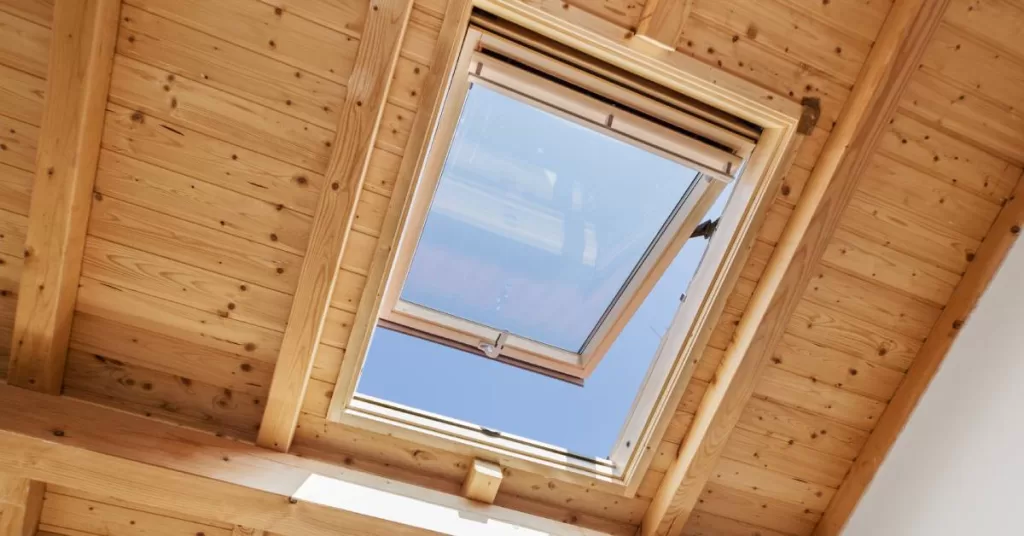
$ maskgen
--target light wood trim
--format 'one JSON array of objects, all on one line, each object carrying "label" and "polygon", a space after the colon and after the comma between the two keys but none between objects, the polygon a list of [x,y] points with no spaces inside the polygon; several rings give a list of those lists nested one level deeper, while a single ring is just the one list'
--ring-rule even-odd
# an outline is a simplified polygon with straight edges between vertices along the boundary
[{"label": "light wood trim", "polygon": [[670,50],[674,50],[691,11],[693,0],[648,0],[644,5],[636,32],[637,36],[651,41]]},{"label": "light wood trim", "polygon": [[46,484],[42,482],[0,473],[0,536],[32,536],[36,533],[42,508]]},{"label": "light wood trim", "polygon": [[323,187],[314,216],[308,245],[282,343],[257,440],[258,445],[285,451],[290,447],[340,266],[378,130],[402,42],[412,10],[412,0],[372,0],[363,31],[350,80]]},{"label": "light wood trim", "polygon": [[12,339],[7,383],[52,394],[60,393],[73,311],[77,293],[93,186],[95,179],[116,38],[120,0],[60,0],[55,4],[48,66],[45,104],[37,151],[23,266]]},{"label": "light wood trim", "polygon": [[383,302],[387,281],[387,273],[399,245],[399,230],[409,208],[409,192],[422,169],[435,124],[444,104],[449,81],[459,55],[472,9],[472,0],[449,0],[447,5],[434,56],[424,84],[424,97],[414,120],[396,181],[383,223],[379,241],[368,271],[367,282],[359,300],[356,314],[346,347],[346,352],[329,408],[328,417],[334,420],[340,419],[354,392]]},{"label": "light wood trim", "polygon": [[502,471],[499,465],[484,460],[474,459],[462,488],[462,495],[468,499],[490,504],[494,502],[503,477]]},{"label": "light wood trim", "polygon": [[1024,224],[1024,176],[1018,185],[977,250],[976,254],[914,359],[898,389],[886,408],[839,489],[833,497],[814,532],[815,536],[827,536],[840,534],[897,438],[903,429],[969,316],[1018,237]]},{"label": "light wood trim", "polygon": [[401,536],[448,534],[470,536],[495,536],[516,533],[561,536],[600,536],[598,532],[501,507],[473,502],[459,496],[267,449],[65,397],[51,397],[0,384],[0,470],[22,478],[31,478],[146,507],[204,519],[213,519],[286,536],[365,536],[373,533]]},{"label": "light wood trim", "polygon": [[642,536],[681,534],[757,381],[787,326],[791,316],[829,241],[864,169],[891,117],[912,73],[946,6],[946,0],[917,0],[896,3],[886,21],[840,118],[822,153],[785,231],[734,335],[733,341],[700,404],[677,458],[670,467],[642,523]]}]

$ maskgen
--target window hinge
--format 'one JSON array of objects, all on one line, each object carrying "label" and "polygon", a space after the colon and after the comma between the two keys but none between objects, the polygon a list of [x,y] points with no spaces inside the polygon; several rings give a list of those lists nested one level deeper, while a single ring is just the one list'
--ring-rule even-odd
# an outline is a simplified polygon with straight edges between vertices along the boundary
[{"label": "window hinge", "polygon": [[704,237],[709,240],[717,228],[719,222],[719,218],[714,220],[706,220],[696,226],[691,234],[690,238]]},{"label": "window hinge", "polygon": [[499,357],[504,347],[504,345],[509,335],[509,331],[501,331],[494,342],[482,342],[478,344],[478,347],[486,357],[494,359]]}]

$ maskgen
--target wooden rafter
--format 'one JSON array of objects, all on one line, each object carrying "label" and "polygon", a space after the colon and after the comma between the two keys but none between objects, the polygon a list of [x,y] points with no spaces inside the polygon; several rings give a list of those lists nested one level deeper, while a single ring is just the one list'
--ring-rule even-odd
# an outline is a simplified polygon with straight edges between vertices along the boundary
[{"label": "wooden rafter", "polygon": [[85,243],[86,230],[96,170],[116,38],[120,0],[58,0],[55,5],[47,75],[46,98],[38,146],[21,280],[12,340],[8,383],[53,394],[60,392]]},{"label": "wooden rafter", "polygon": [[859,501],[932,380],[962,327],[1020,234],[1024,219],[1024,176],[1002,209],[988,234],[978,249],[974,258],[912,363],[899,387],[836,494],[832,499],[814,532],[816,536],[836,535],[841,533]]},{"label": "wooden rafter", "polygon": [[0,536],[31,536],[36,533],[43,502],[43,497],[45,490],[45,483],[0,473]]},{"label": "wooden rafter", "polygon": [[637,37],[642,37],[671,50],[675,48],[692,8],[693,0],[648,0],[644,5],[636,33]]},{"label": "wooden rafter", "polygon": [[401,536],[445,534],[483,536],[518,532],[555,535],[598,536],[597,532],[508,509],[469,501],[461,497],[283,453],[63,397],[53,397],[0,385],[0,472],[40,480],[150,508],[239,525],[242,535],[245,528],[290,536],[362,536],[375,533]]},{"label": "wooden rafter", "polygon": [[947,0],[916,0],[896,3],[890,12],[842,114],[820,156],[798,205],[755,292],[712,384],[703,397],[677,457],[671,465],[642,523],[642,535],[677,535],[681,533],[720,457],[728,439],[777,345],[854,191],[858,180],[896,108],[909,80],[947,5]]},{"label": "wooden rafter", "polygon": [[353,73],[350,78],[323,190],[313,219],[312,230],[276,366],[257,441],[262,446],[287,451],[290,447],[340,266],[378,130],[402,42],[412,9],[412,0],[372,0],[357,53]]}]

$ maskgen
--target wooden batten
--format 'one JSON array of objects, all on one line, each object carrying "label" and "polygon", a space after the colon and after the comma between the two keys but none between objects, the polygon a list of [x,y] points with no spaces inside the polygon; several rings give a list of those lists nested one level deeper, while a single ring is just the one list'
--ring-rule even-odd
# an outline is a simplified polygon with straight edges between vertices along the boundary
[{"label": "wooden batten", "polygon": [[640,531],[644,536],[681,534],[720,458],[730,436],[778,344],[803,293],[827,247],[844,209],[853,195],[856,184],[875,149],[923,52],[939,22],[947,4],[947,0],[920,0],[898,3],[892,8],[837,124],[823,149],[800,200],[736,331],[716,375],[716,380],[706,391],[676,459],[672,463],[643,520]]},{"label": "wooden batten", "polygon": [[502,471],[500,465],[475,458],[472,464],[462,487],[462,495],[469,499],[490,504],[494,502],[502,480]]},{"label": "wooden batten", "polygon": [[13,332],[8,382],[15,385],[54,394],[60,391],[84,247],[115,45],[120,0],[57,1],[54,11],[43,116],[39,137],[27,233],[24,250],[24,262]]},{"label": "wooden batten", "polygon": [[258,445],[283,451],[289,450],[323,329],[341,262],[377,135],[400,48],[412,10],[412,0],[372,0],[341,112],[341,117],[318,205],[313,218],[312,230],[273,378],[257,440]]},{"label": "wooden batten", "polygon": [[38,526],[43,503],[43,498],[46,485],[42,482],[0,473],[0,536],[31,536],[35,534]]},{"label": "wooden batten", "polygon": [[670,50],[674,49],[692,9],[693,0],[648,0],[644,5],[636,32],[637,37],[647,39]]},{"label": "wooden batten", "polygon": [[1002,210],[928,336],[899,387],[878,422],[839,489],[829,504],[814,532],[815,536],[829,536],[841,534],[850,517],[937,371],[961,329],[1018,237],[1024,224],[1024,180],[1022,180]]}]

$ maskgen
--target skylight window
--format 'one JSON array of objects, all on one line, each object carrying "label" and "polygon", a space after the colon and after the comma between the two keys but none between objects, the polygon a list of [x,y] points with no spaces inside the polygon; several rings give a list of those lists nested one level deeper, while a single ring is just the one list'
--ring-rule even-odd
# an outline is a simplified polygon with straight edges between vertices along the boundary
[{"label": "skylight window", "polygon": [[698,134],[642,111],[624,108],[610,98],[623,88],[491,35],[479,33],[480,48],[465,50],[431,151],[435,164],[423,179],[385,299],[382,321],[386,327],[576,382],[583,382],[595,369],[716,198],[740,170],[744,155],[706,137],[708,131],[730,141],[736,135],[704,125]]}]

